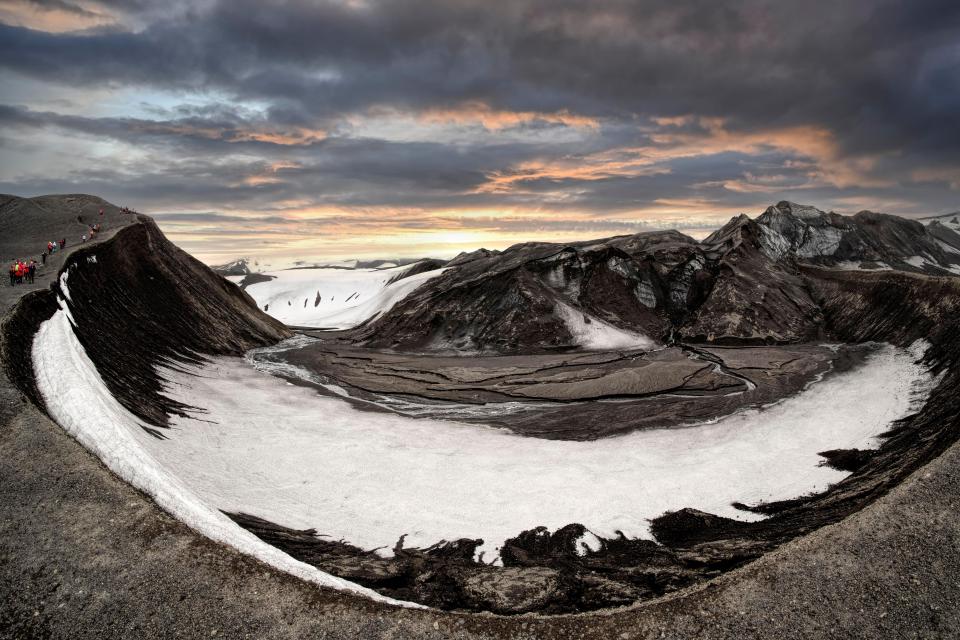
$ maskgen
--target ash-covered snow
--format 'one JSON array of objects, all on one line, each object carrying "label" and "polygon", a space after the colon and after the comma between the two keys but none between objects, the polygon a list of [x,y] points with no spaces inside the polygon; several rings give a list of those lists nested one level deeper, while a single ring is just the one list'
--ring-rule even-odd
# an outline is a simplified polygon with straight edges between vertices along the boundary
[{"label": "ash-covered snow", "polygon": [[843,235],[843,231],[834,227],[828,226],[808,226],[802,244],[796,248],[797,255],[801,257],[811,257],[832,256],[837,252]]},{"label": "ash-covered snow", "polygon": [[758,228],[762,237],[759,240],[761,248],[764,254],[772,260],[778,260],[791,250],[791,242],[777,231],[765,225],[759,225]]},{"label": "ash-covered snow", "polygon": [[893,270],[890,266],[885,263],[870,263],[871,266],[865,267],[861,261],[840,261],[833,267],[838,270],[849,270],[872,271],[888,271]]},{"label": "ash-covered snow", "polygon": [[652,284],[645,279],[641,279],[637,284],[635,288],[635,295],[640,303],[649,308],[655,308],[657,303],[656,296]]},{"label": "ash-covered snow", "polygon": [[561,302],[556,302],[556,312],[561,317],[574,339],[575,344],[587,350],[644,349],[654,348],[657,344],[647,336],[618,328],[594,316],[589,316],[584,312]]},{"label": "ash-covered snow", "polygon": [[641,431],[619,437],[584,442],[545,440],[518,436],[508,431],[448,421],[414,419],[391,414],[360,412],[341,399],[327,397],[261,373],[239,358],[220,358],[195,373],[167,371],[170,397],[202,406],[198,419],[174,417],[168,440],[143,439],[142,445],[208,504],[221,510],[246,512],[293,528],[317,528],[320,533],[367,548],[392,548],[400,536],[407,533],[406,545],[424,547],[444,539],[483,538],[487,557],[495,556],[502,541],[538,524],[554,529],[577,521],[599,536],[649,537],[649,519],[686,506],[748,521],[761,516],[735,510],[730,503],[783,500],[822,490],[848,474],[820,465],[819,450],[875,447],[875,437],[926,399],[932,379],[915,361],[916,355],[886,345],[869,357],[864,367],[827,378],[798,395],[762,410],[750,410],[690,428]]},{"label": "ash-covered snow", "polygon": [[390,280],[408,270],[412,265],[390,268],[301,268],[264,273],[274,279],[247,285],[246,291],[266,313],[289,325],[315,328],[346,329],[356,326],[391,309],[394,305],[426,281],[440,274],[444,270],[438,269],[407,277],[390,284]]},{"label": "ash-covered snow", "polygon": [[260,371],[275,376],[298,379],[314,384],[339,397],[347,398],[359,405],[372,405],[407,417],[424,418],[437,418],[453,420],[494,418],[556,406],[551,403],[520,401],[488,402],[483,404],[436,401],[405,396],[373,393],[360,396],[355,395],[326,376],[287,362],[277,355],[289,350],[299,348],[318,340],[300,335],[272,346],[250,350],[245,356],[246,361]]},{"label": "ash-covered snow", "polygon": [[[32,352],[37,387],[52,418],[85,447],[99,457],[109,469],[138,489],[152,497],[158,505],[203,535],[250,555],[276,568],[316,584],[355,592],[385,602],[398,602],[355,584],[328,574],[295,559],[243,529],[218,510],[218,505],[202,492],[197,493],[176,474],[176,467],[162,464],[149,450],[149,441],[160,442],[141,428],[141,422],[112,396],[76,336],[66,311],[62,309],[41,325],[35,337]],[[233,475],[240,470],[233,466]],[[61,308],[67,307],[60,298]]]},{"label": "ash-covered snow", "polygon": [[956,274],[960,275],[960,265],[946,265],[940,264],[928,256],[915,255],[904,259],[904,261],[912,266],[923,269],[927,267],[931,267],[939,272],[939,270],[946,270]]}]

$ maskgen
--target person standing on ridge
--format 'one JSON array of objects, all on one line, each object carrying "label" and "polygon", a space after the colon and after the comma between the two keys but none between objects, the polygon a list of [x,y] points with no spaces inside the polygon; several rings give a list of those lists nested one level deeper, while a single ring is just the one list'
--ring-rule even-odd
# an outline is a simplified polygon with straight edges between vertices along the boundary
[{"label": "person standing on ridge", "polygon": [[16,267],[15,263],[11,263],[9,270],[10,286],[13,287],[16,283],[16,274],[15,276]]},{"label": "person standing on ridge", "polygon": [[27,267],[27,272],[28,282],[32,285],[34,282],[36,270],[36,261],[31,259],[30,263]]}]

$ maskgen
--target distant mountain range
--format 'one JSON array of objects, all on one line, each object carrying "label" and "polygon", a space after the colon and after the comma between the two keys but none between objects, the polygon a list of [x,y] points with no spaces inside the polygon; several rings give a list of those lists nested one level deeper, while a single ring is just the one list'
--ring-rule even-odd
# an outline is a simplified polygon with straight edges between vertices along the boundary
[{"label": "distant mountain range", "polygon": [[357,340],[375,347],[469,350],[508,352],[583,346],[585,338],[599,326],[664,341],[677,337],[718,342],[795,342],[819,337],[824,315],[807,286],[810,268],[870,271],[896,270],[942,276],[960,275],[960,235],[952,229],[953,217],[947,216],[923,222],[866,211],[848,217],[785,201],[771,206],[755,219],[740,214],[700,243],[676,231],[656,232],[566,244],[522,243],[500,252],[482,250],[461,255],[446,264],[449,268],[360,330]]},{"label": "distant mountain range", "polygon": [[[371,259],[365,260],[353,259],[334,261],[326,261],[312,262],[303,260],[295,261],[292,266],[286,269],[348,269],[387,269],[424,261],[419,258],[401,258],[399,259]],[[209,267],[215,272],[224,276],[242,276],[265,271],[276,271],[269,263],[261,265],[260,261],[249,257],[243,257],[226,263]]]}]

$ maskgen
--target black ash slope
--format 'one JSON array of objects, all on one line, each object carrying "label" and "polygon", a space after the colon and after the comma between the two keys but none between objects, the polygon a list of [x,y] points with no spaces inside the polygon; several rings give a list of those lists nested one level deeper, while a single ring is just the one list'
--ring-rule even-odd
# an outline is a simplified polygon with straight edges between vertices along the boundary
[{"label": "black ash slope", "polygon": [[[75,322],[75,332],[111,393],[129,410],[148,424],[156,436],[168,423],[168,415],[181,413],[185,408],[162,395],[162,381],[156,373],[158,365],[202,362],[205,356],[240,355],[252,348],[274,343],[292,334],[280,323],[259,311],[250,297],[168,241],[150,219],[142,215],[107,241],[79,249],[68,257],[61,271],[65,276],[70,299],[66,301]],[[23,298],[12,313],[13,321],[6,324],[4,344],[18,344],[18,353],[4,359],[10,376],[32,400],[40,401],[33,386],[29,350],[34,330],[57,310],[57,296],[67,297],[58,279],[47,290]],[[9,371],[14,366],[22,371]]]}]

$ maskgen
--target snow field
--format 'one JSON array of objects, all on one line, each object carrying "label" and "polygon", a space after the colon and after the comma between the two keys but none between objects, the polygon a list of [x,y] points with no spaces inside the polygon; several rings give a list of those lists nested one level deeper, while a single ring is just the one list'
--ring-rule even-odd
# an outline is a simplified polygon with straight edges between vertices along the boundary
[{"label": "snow field", "polygon": [[568,442],[519,437],[507,431],[461,423],[358,411],[345,401],[324,396],[263,373],[241,358],[221,358],[193,371],[162,370],[170,397],[202,407],[195,418],[173,418],[168,440],[155,439],[112,397],[73,331],[66,300],[60,299],[61,310],[40,326],[32,347],[37,385],[51,416],[112,470],[197,531],[292,574],[321,585],[355,591],[386,602],[390,599],[297,561],[240,528],[218,510],[243,511],[289,527],[308,528],[387,555],[402,533],[408,546],[424,547],[442,540],[483,537],[484,560],[494,560],[504,540],[539,524],[554,529],[576,521],[588,529],[579,546],[582,553],[599,548],[599,537],[649,537],[649,520],[667,511],[690,507],[745,521],[761,517],[735,510],[730,503],[782,500],[821,490],[849,474],[824,467],[817,451],[877,446],[876,435],[925,401],[935,381],[916,361],[918,354],[884,345],[859,369],[830,377],[793,397],[761,410],[748,410],[708,423],[682,429],[649,430],[591,442]]},{"label": "snow field", "polygon": [[[413,266],[407,265],[402,267],[375,269],[314,268],[282,270],[262,274],[275,277],[269,281],[246,286],[246,291],[256,302],[259,307],[278,320],[292,326],[335,329],[349,329],[389,310],[395,304],[426,281],[440,274],[443,268],[408,277],[388,285],[390,280]],[[239,282],[243,277],[231,276],[230,281]]]},{"label": "snow field", "polygon": [[557,301],[556,308],[557,315],[563,320],[574,339],[575,344],[586,350],[645,349],[650,349],[657,346],[655,342],[647,336],[618,328],[594,316],[587,316],[584,312]]},{"label": "snow field", "polygon": [[520,437],[508,431],[474,425],[358,411],[345,402],[261,373],[239,358],[221,358],[193,373],[166,371],[171,398],[194,402],[201,397],[205,413],[196,419],[174,418],[169,440],[144,439],[143,445],[168,469],[208,504],[220,509],[243,511],[291,528],[316,528],[320,533],[369,549],[389,550],[404,533],[407,546],[424,547],[444,539],[483,538],[484,559],[492,560],[505,539],[538,525],[554,529],[576,521],[600,537],[614,537],[619,530],[630,537],[649,537],[649,519],[686,506],[746,521],[761,517],[732,508],[733,501],[749,503],[787,499],[822,490],[849,474],[821,465],[820,450],[876,447],[876,436],[926,398],[933,382],[909,352],[886,346],[870,357],[864,367],[817,382],[801,394],[761,410],[749,410],[709,423],[681,429],[649,430],[591,442],[567,442]]}]

